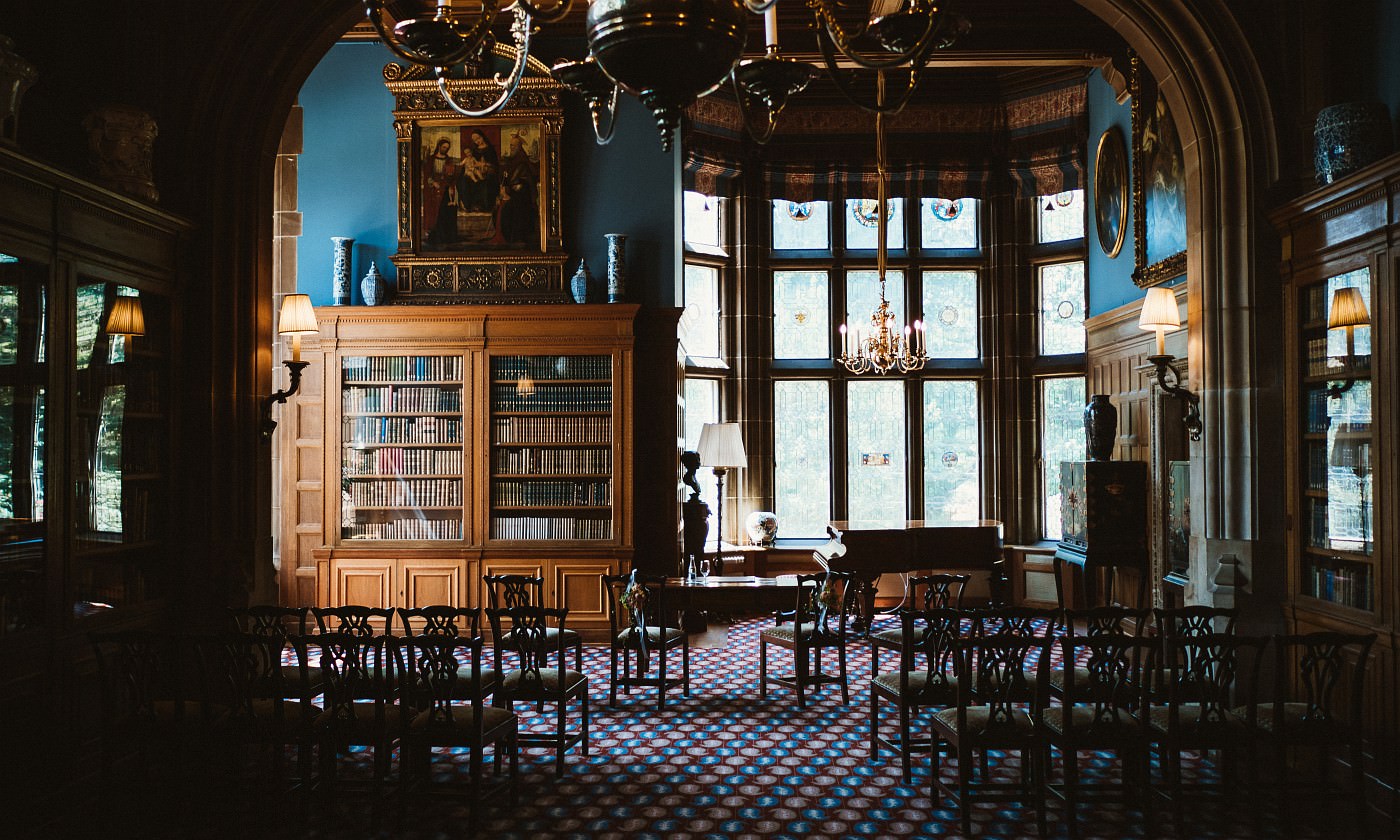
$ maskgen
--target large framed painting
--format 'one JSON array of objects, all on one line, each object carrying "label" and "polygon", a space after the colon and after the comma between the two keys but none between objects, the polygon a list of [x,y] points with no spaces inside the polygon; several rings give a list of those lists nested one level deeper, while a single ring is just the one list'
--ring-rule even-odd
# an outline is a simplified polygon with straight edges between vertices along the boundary
[{"label": "large framed painting", "polygon": [[1098,144],[1095,161],[1095,174],[1093,184],[1096,232],[1103,252],[1110,258],[1117,257],[1124,241],[1129,197],[1129,183],[1126,147],[1121,129],[1117,126],[1110,126],[1102,135]]},{"label": "large framed painting", "polygon": [[1139,59],[1135,54],[1131,60],[1130,81],[1132,98],[1131,113],[1133,132],[1133,187],[1135,258],[1134,282],[1141,287],[1155,286],[1181,276],[1186,271],[1186,226],[1185,173],[1182,149],[1169,108],[1156,85],[1143,70]]},{"label": "large framed painting", "polygon": [[[547,302],[564,301],[560,190],[561,87],[538,68],[539,75],[526,75],[508,106],[487,117],[467,117],[450,108],[426,69],[390,63],[384,71],[386,85],[395,98],[394,123],[397,136],[398,248],[393,258],[397,271],[398,303]],[[469,110],[483,110],[501,90],[493,80],[453,80],[448,87],[455,100]]]}]

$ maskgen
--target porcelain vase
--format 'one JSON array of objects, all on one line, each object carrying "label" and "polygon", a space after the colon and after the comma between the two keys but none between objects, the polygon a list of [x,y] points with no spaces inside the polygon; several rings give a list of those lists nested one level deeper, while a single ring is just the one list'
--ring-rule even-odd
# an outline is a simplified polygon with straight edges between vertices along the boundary
[{"label": "porcelain vase", "polygon": [[372,261],[369,270],[361,282],[361,292],[364,303],[369,306],[377,306],[383,302],[385,295],[385,290],[382,275],[378,272],[376,263]]},{"label": "porcelain vase", "polygon": [[1117,434],[1117,410],[1111,403],[1108,395],[1096,394],[1092,395],[1084,410],[1084,422],[1087,449],[1090,459],[1096,461],[1108,461],[1112,459],[1112,454]]},{"label": "porcelain vase", "polygon": [[580,259],[579,266],[571,278],[570,287],[571,296],[576,303],[588,303],[590,288],[595,284],[585,260]]},{"label": "porcelain vase", "polygon": [[355,239],[347,237],[332,237],[333,251],[332,276],[332,301],[334,305],[341,306],[349,305],[351,301],[351,288],[350,263],[351,249]]},{"label": "porcelain vase", "polygon": [[1348,102],[1325,107],[1319,111],[1314,128],[1315,152],[1314,160],[1316,180],[1319,184],[1326,185],[1346,176],[1389,154],[1393,145],[1392,127],[1387,106],[1379,102]]},{"label": "porcelain vase", "polygon": [[617,303],[622,301],[626,292],[625,244],[627,236],[623,234],[604,234],[607,241],[607,267],[606,271],[607,283],[607,303]]}]

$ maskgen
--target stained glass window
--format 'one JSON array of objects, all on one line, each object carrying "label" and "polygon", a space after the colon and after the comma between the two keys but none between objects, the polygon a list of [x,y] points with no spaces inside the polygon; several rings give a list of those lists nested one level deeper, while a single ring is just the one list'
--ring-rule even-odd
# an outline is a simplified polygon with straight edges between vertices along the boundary
[{"label": "stained glass window", "polygon": [[971,198],[952,199],[924,198],[920,200],[920,219],[921,247],[925,249],[974,249],[978,247],[978,221],[979,201]]},{"label": "stained glass window", "polygon": [[831,327],[829,319],[829,275],[825,270],[795,271],[774,271],[774,332],[774,359],[814,359],[829,358],[831,351]]},{"label": "stained glass window", "polygon": [[820,250],[825,251],[830,249],[830,233],[829,202],[823,201],[793,202],[779,199],[772,202],[773,248],[777,250]]},{"label": "stained glass window", "polygon": [[1037,199],[1038,215],[1038,242],[1043,243],[1056,242],[1084,238],[1085,206],[1083,190],[1070,190],[1053,195],[1041,196]]},{"label": "stained glass window", "polygon": [[1056,541],[1061,534],[1060,466],[1061,462],[1085,460],[1086,452],[1083,412],[1086,401],[1084,377],[1041,378],[1040,389],[1042,473],[1041,488],[1043,527],[1043,538]]},{"label": "stained glass window", "polygon": [[686,245],[713,249],[723,245],[722,234],[722,199],[686,190],[683,199],[683,237]]},{"label": "stained glass window", "polygon": [[853,521],[883,521],[902,522],[907,519],[907,466],[904,386],[901,381],[863,379],[849,383],[847,403],[848,470],[849,474],[847,494],[848,518]]},{"label": "stained glass window", "polygon": [[[875,328],[871,321],[872,314],[878,306],[880,292],[878,272],[863,270],[849,272],[847,276],[847,306],[846,323],[854,346],[855,331],[859,330],[862,336],[870,336]],[[888,271],[886,275],[886,295],[895,318],[896,326],[901,330],[906,323],[905,310],[904,276],[902,271]]]},{"label": "stained glass window", "polygon": [[931,359],[948,358],[975,358],[979,357],[978,338],[977,271],[924,271],[923,276],[922,302],[928,355]]},{"label": "stained glass window", "polygon": [[980,463],[978,393],[977,382],[969,380],[938,380],[923,382],[924,518],[929,524],[943,525],[980,520]]},{"label": "stained glass window", "polygon": [[785,538],[823,538],[831,517],[831,407],[830,384],[823,380],[774,381],[775,513],[778,517],[781,536]]},{"label": "stained glass window", "polygon": [[684,297],[685,305],[681,319],[680,334],[687,355],[697,358],[720,358],[720,273],[717,268],[686,263],[684,267]]},{"label": "stained glass window", "polygon": [[1040,326],[1040,351],[1042,355],[1058,355],[1085,352],[1084,312],[1085,292],[1084,262],[1080,261],[1064,262],[1039,266]]},{"label": "stained glass window", "polygon": [[[684,450],[697,451],[700,435],[704,424],[719,422],[719,380],[687,376],[684,385],[685,405],[684,436]],[[713,507],[717,501],[717,483],[712,469],[703,466],[695,472],[701,488],[701,499]]]},{"label": "stained glass window", "polygon": [[[878,202],[873,199],[846,199],[845,242],[846,248],[854,250],[875,250],[878,246]],[[886,214],[887,221],[886,248],[893,250],[899,250],[905,248],[903,208],[903,199],[888,199]]]}]

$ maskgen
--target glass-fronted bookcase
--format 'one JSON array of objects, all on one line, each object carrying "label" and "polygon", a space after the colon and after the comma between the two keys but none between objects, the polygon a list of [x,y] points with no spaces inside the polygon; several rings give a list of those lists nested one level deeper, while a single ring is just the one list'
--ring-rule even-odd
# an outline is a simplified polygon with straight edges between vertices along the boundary
[{"label": "glass-fronted bookcase", "polygon": [[[634,305],[539,305],[324,307],[317,310],[321,333],[311,352],[324,376],[323,462],[322,547],[315,550],[317,603],[400,606],[484,604],[481,576],[494,573],[531,574],[546,578],[546,601],[569,607],[569,626],[587,631],[607,626],[599,575],[626,568],[632,553],[630,508],[631,404]],[[296,493],[294,481],[283,481],[284,494]],[[296,432],[303,442],[312,430]]]}]

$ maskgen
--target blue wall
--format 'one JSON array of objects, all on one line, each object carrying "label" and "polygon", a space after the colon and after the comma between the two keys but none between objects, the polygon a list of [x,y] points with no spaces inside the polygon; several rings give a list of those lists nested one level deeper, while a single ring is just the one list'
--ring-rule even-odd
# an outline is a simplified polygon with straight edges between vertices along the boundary
[{"label": "blue wall", "polygon": [[1132,281],[1134,262],[1133,212],[1130,192],[1125,237],[1117,257],[1109,258],[1100,244],[1095,223],[1096,209],[1092,186],[1096,177],[1095,160],[1099,139],[1110,126],[1119,126],[1127,149],[1131,168],[1131,103],[1117,104],[1113,89],[1096,69],[1089,77],[1087,94],[1088,102],[1089,135],[1087,155],[1089,164],[1089,181],[1086,187],[1088,248],[1088,290],[1087,315],[1097,315],[1142,297],[1143,293]]},{"label": "blue wall", "polygon": [[1400,125],[1400,54],[1396,50],[1396,44],[1400,42],[1400,2],[1382,2],[1375,49],[1375,63],[1377,79],[1376,97],[1387,104],[1394,124]]},{"label": "blue wall", "polygon": [[[298,243],[298,288],[319,305],[331,304],[331,236],[353,236],[353,303],[362,303],[358,286],[372,260],[391,284],[396,274],[390,257],[396,250],[396,144],[392,121],[393,99],[383,84],[382,69],[392,56],[379,43],[341,43],[331,49],[308,78],[298,100],[303,109],[303,151],[299,163],[299,208],[303,216],[303,233]],[[566,281],[582,255],[597,278],[605,269],[605,233],[627,233],[628,300],[655,305],[674,306],[679,242],[680,172],[678,152],[662,153],[651,116],[633,97],[620,96],[618,129],[610,145],[596,146],[586,109],[575,95],[566,94],[562,154],[562,192]]]}]

